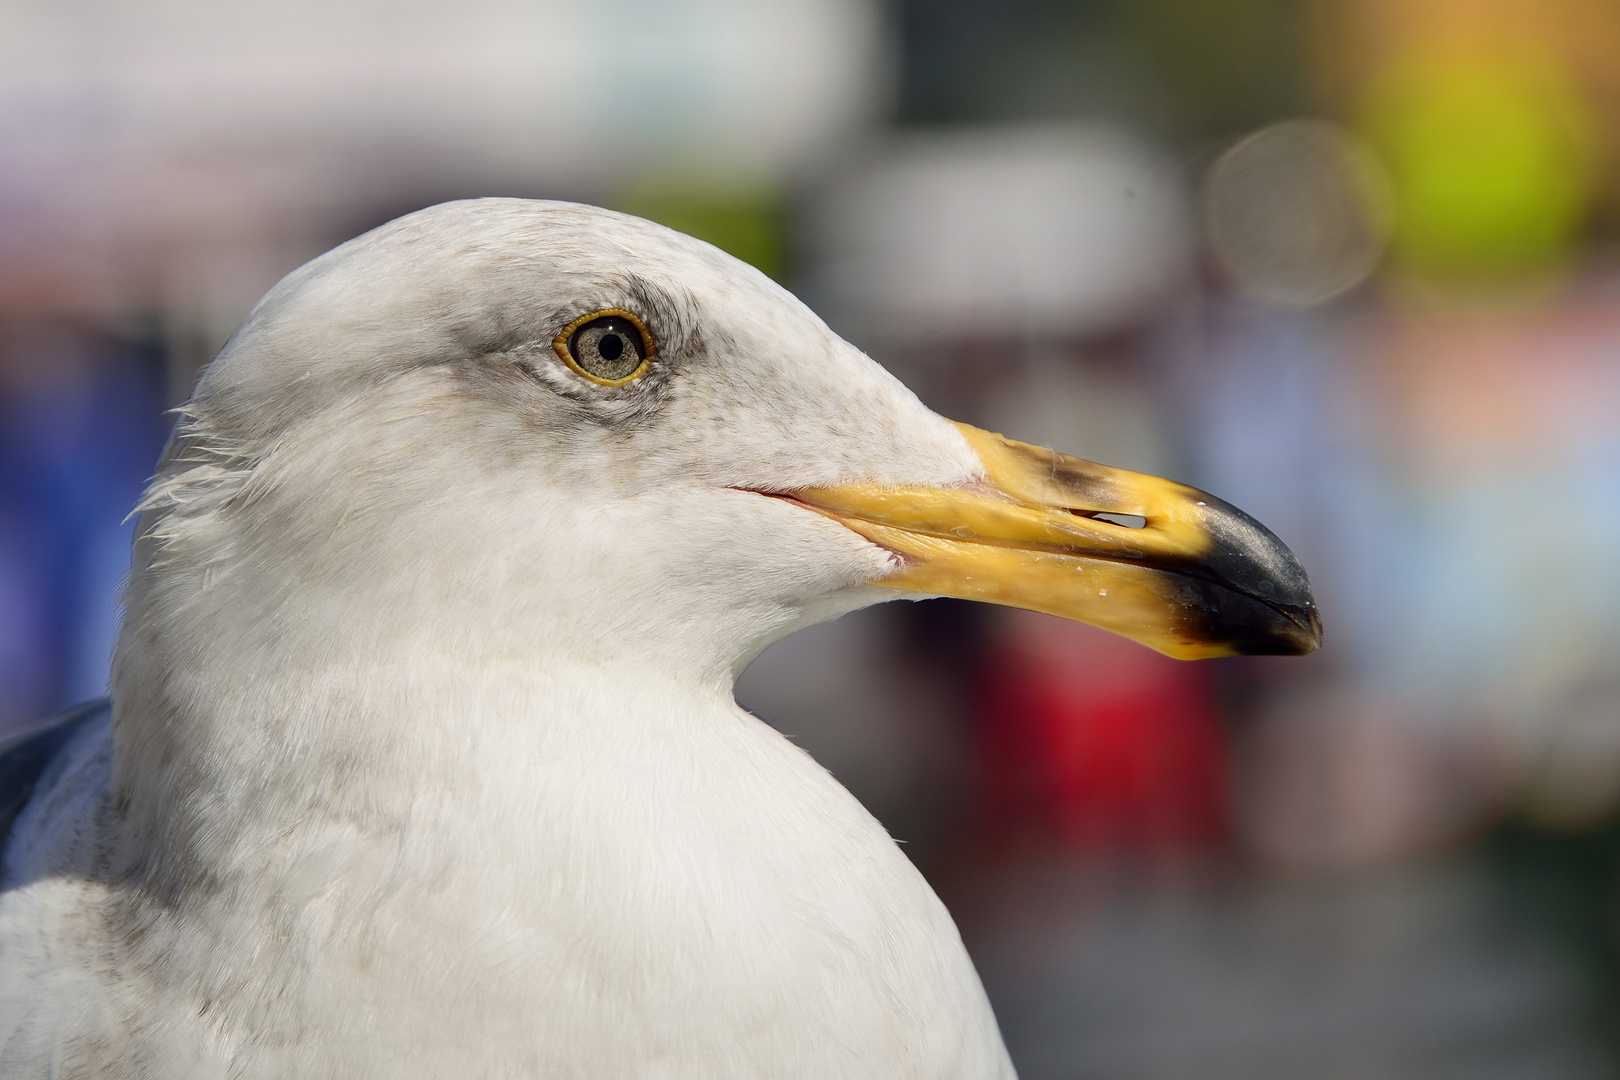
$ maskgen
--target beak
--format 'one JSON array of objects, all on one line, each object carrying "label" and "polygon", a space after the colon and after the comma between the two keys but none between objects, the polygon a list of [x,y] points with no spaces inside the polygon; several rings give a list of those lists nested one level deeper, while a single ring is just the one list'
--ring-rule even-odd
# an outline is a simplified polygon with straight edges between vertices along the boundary
[{"label": "beak", "polygon": [[1197,489],[1149,475],[1115,469],[958,424],[984,464],[985,476],[979,483],[959,488],[901,488],[854,485],[796,491],[792,496],[898,556],[898,566],[875,584],[912,593],[978,600],[1054,614],[1119,633],[1175,658],[1192,659],[1236,655],[1305,655],[1320,646],[1322,627],[1306,574],[1288,548],[1263,525],[1234,507]]}]

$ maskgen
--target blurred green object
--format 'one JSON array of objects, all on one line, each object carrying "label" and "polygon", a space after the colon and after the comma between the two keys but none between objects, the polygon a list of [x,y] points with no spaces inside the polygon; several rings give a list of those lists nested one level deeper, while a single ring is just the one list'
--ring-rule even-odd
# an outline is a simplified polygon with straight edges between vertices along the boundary
[{"label": "blurred green object", "polygon": [[1585,221],[1593,188],[1594,131],[1585,104],[1569,76],[1554,63],[1531,58],[1457,58],[1417,55],[1392,65],[1370,83],[1362,112],[1362,131],[1389,167],[1394,197],[1393,250],[1398,266],[1423,278],[1499,278],[1556,268],[1570,252]]},{"label": "blurred green object", "polygon": [[612,208],[648,219],[701,239],[752,265],[774,279],[782,281],[787,271],[786,232],[786,207],[780,193],[764,185],[741,186],[684,176],[648,178],[625,187],[612,201]]}]

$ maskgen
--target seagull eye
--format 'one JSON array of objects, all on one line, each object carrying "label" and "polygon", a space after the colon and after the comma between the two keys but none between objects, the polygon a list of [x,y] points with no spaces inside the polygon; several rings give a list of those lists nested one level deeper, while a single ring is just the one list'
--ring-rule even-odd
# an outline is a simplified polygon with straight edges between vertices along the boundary
[{"label": "seagull eye", "polygon": [[556,336],[553,343],[555,351],[577,373],[598,384],[609,386],[622,386],[645,373],[656,350],[652,338],[639,318],[630,312],[617,309],[609,309],[587,315],[573,321]]}]

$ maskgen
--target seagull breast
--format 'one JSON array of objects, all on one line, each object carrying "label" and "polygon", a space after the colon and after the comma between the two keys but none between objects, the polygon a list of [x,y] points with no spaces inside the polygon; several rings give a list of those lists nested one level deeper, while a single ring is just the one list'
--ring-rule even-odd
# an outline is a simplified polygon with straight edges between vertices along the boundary
[{"label": "seagull breast", "polygon": [[128,1076],[1010,1077],[996,1023],[948,914],[883,830],[823,769],[731,699],[734,677],[766,645],[797,628],[894,597],[959,596],[1090,621],[1177,657],[1309,652],[1321,631],[1306,575],[1275,535],[1221,500],[1175,482],[1109,468],[944,420],[762,274],[695,240],[625,215],[562,203],[484,200],[437,206],[379,228],[294,271],[262,300],[199,380],[143,502],[113,680],[111,735],[90,734],[44,783],[103,793],[66,826],[29,803],[13,826],[0,917],[0,1063],[11,1076],[60,1067]]}]

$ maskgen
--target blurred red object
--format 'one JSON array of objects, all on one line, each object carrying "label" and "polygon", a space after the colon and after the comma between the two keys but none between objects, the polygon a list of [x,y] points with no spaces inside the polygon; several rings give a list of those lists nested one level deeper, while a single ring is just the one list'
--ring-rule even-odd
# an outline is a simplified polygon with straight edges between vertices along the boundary
[{"label": "blurred red object", "polygon": [[981,824],[986,840],[1000,847],[1055,846],[1073,852],[1168,855],[1206,851],[1221,846],[1228,836],[1227,751],[1207,667],[1175,661],[1113,634],[1046,616],[1016,611],[998,623],[980,683],[979,764],[981,772]]}]

